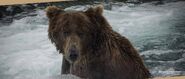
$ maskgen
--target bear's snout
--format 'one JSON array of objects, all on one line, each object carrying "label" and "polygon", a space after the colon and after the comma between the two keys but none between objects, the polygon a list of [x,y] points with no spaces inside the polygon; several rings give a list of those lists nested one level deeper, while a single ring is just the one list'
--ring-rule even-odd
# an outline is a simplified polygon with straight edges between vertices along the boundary
[{"label": "bear's snout", "polygon": [[75,46],[71,46],[71,48],[69,50],[69,55],[68,56],[70,57],[68,57],[70,61],[74,62],[75,61],[76,61],[79,55],[79,52]]}]

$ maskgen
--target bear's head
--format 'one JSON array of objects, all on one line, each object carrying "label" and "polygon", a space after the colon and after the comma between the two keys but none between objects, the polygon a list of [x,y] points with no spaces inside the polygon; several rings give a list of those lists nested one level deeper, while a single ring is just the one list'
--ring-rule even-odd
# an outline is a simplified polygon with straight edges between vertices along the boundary
[{"label": "bear's head", "polygon": [[102,15],[103,11],[103,7],[101,6],[93,7],[90,8],[86,11],[85,12],[81,11],[64,11],[63,9],[53,6],[51,6],[46,9],[47,18],[48,16],[49,20],[49,24],[48,35],[52,42],[53,43],[56,45],[57,51],[58,49],[60,53],[63,53],[64,57],[71,63],[75,62],[77,60],[81,57],[86,56],[86,54],[90,54],[87,52],[93,52],[93,50],[97,50],[102,42],[103,42],[103,40],[102,38],[104,33],[103,33],[106,28],[107,27],[102,27],[108,25],[108,23]]}]

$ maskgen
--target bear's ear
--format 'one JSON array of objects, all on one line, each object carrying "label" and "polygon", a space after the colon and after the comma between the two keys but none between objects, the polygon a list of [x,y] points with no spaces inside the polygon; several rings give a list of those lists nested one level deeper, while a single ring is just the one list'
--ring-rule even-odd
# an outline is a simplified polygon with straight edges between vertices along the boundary
[{"label": "bear's ear", "polygon": [[99,5],[97,6],[96,6],[92,8],[92,7],[88,9],[85,13],[96,14],[100,14],[100,16],[103,12],[103,7],[104,9],[103,5]]},{"label": "bear's ear", "polygon": [[62,12],[64,12],[64,10],[55,6],[49,6],[45,9],[46,13],[46,14],[49,19],[56,16]]}]

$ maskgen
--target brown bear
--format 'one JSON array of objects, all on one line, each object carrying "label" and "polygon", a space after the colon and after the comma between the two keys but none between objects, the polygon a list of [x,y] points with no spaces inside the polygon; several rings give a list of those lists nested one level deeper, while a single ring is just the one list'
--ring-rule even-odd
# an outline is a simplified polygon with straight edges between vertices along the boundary
[{"label": "brown bear", "polygon": [[49,24],[48,35],[51,42],[55,44],[56,48],[59,52],[63,54],[62,74],[71,74],[87,79],[147,79],[151,76],[147,68],[145,67],[141,58],[136,50],[129,41],[128,39],[122,36],[113,30],[110,25],[107,21],[102,14],[103,12],[103,7],[100,6],[96,7],[92,7],[90,8],[86,11],[65,11],[62,9],[57,7],[51,6],[46,9],[47,18],[48,16],[49,20]]}]

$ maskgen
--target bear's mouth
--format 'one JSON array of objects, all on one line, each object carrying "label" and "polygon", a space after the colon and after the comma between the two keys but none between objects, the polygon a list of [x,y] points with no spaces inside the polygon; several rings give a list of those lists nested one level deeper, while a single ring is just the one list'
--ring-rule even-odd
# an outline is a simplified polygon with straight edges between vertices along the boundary
[{"label": "bear's mouth", "polygon": [[74,55],[75,56],[68,56],[66,57],[67,61],[71,63],[72,64],[76,61],[78,60],[78,56]]}]

